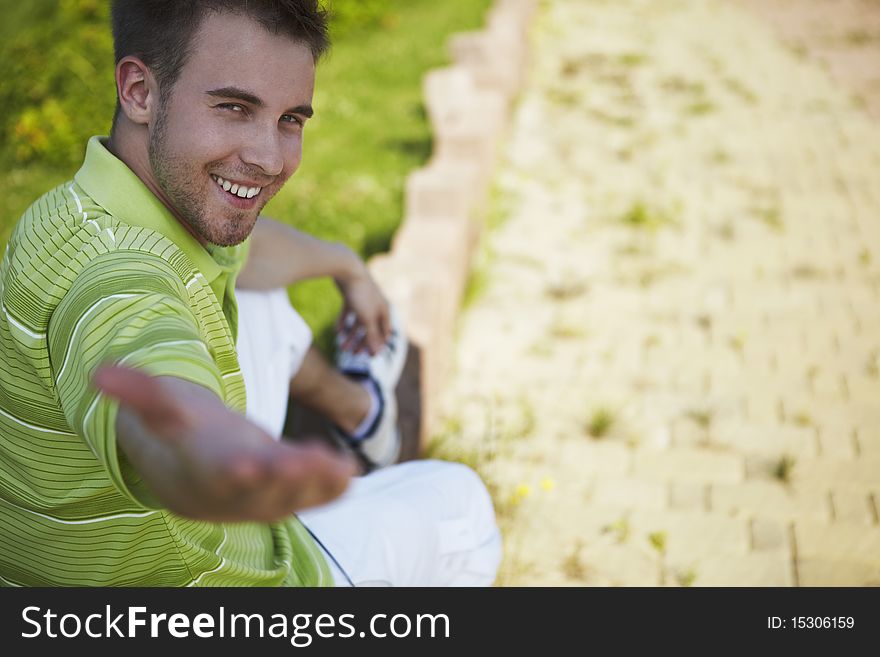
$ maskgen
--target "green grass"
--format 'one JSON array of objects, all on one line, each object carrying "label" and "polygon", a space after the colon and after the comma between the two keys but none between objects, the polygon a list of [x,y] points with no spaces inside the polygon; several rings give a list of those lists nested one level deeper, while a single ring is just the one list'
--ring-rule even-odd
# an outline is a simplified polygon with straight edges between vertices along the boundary
[{"label": "green grass", "polygon": [[737,79],[733,78],[725,78],[723,82],[729,91],[737,96],[745,102],[752,105],[757,104],[758,98],[754,92]]},{"label": "green grass", "polygon": [[811,415],[805,411],[801,411],[792,416],[792,422],[796,425],[802,427],[810,427],[814,426],[814,422]]},{"label": "green grass", "polygon": [[564,301],[583,296],[588,290],[588,286],[586,282],[582,280],[572,279],[567,278],[564,280],[558,281],[548,284],[545,288],[544,292],[546,296],[555,301]]},{"label": "green grass", "polygon": [[785,224],[782,215],[781,209],[776,205],[759,207],[754,209],[754,213],[758,220],[777,232],[783,232],[785,228]]},{"label": "green grass", "polygon": [[773,476],[779,481],[785,484],[790,483],[796,462],[795,458],[788,454],[783,454],[773,466]]},{"label": "green grass", "polygon": [[667,544],[667,534],[663,531],[659,531],[648,534],[649,545],[661,555],[665,555]]},{"label": "green grass", "polygon": [[624,544],[628,539],[631,532],[631,528],[628,520],[624,515],[616,521],[605,526],[601,530],[603,534],[611,534],[618,544]]},{"label": "green grass", "polygon": [[572,339],[583,338],[588,335],[588,331],[584,326],[577,322],[569,320],[561,316],[557,316],[549,328],[549,336],[554,339]]},{"label": "green grass", "polygon": [[472,263],[465,286],[461,302],[462,308],[468,308],[480,300],[489,288],[491,281],[491,271],[494,255],[489,245],[483,242],[479,246]]},{"label": "green grass", "polygon": [[688,114],[694,116],[702,116],[716,111],[717,109],[716,105],[709,100],[701,99],[693,102],[686,106],[684,111]]},{"label": "green grass", "polygon": [[566,556],[561,565],[561,569],[563,573],[568,579],[583,582],[588,581],[591,570],[590,566],[585,562],[581,554],[584,547],[582,540],[577,540],[574,545],[570,553]]},{"label": "green grass", "polygon": [[682,587],[692,587],[697,578],[698,574],[695,567],[685,569],[676,571],[675,576],[676,582]]},{"label": "green grass", "polygon": [[686,412],[686,417],[693,422],[704,431],[708,431],[711,427],[714,416],[714,411],[710,409],[692,409]]},{"label": "green grass", "polygon": [[623,225],[633,229],[642,230],[653,232],[668,226],[677,226],[678,223],[674,217],[664,210],[659,208],[651,206],[640,200],[633,203],[627,211],[620,216],[619,222]]},{"label": "green grass", "polygon": [[598,439],[606,436],[616,421],[616,417],[614,411],[606,407],[599,407],[593,411],[586,425],[586,430],[589,436]]},{"label": "green grass", "polygon": [[[481,28],[490,0],[387,0],[382,19],[362,28],[348,26],[319,67],[314,103],[316,114],[306,130],[303,165],[283,191],[267,206],[265,213],[325,239],[344,241],[364,257],[386,250],[402,217],[404,180],[410,171],[426,162],[432,150],[431,134],[422,101],[421,83],[423,75],[431,68],[448,64],[446,41],[452,32]],[[0,172],[6,181],[6,191],[0,204],[0,249],[4,246],[14,223],[27,206],[46,190],[72,177],[78,165],[58,165],[36,160],[17,164],[7,150],[0,164]],[[326,334],[341,306],[339,296],[330,280],[298,284],[293,292],[294,301],[317,335]],[[13,12],[4,16],[6,34],[14,34],[33,25],[54,4],[41,0],[18,4]],[[83,150],[88,135],[108,131],[113,107],[104,99],[87,110],[96,117],[76,138]],[[106,62],[106,77],[112,95],[112,62]]]},{"label": "green grass", "polygon": [[865,371],[868,376],[874,379],[880,378],[880,348],[871,352],[868,357],[865,366]]},{"label": "green grass", "polygon": [[648,62],[649,58],[645,53],[637,52],[627,52],[619,56],[617,60],[620,65],[627,67],[637,67],[643,65]]}]

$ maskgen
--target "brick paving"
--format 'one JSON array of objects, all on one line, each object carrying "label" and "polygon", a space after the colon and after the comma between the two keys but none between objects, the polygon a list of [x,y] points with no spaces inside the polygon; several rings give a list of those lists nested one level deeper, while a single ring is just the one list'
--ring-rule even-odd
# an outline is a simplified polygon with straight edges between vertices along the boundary
[{"label": "brick paving", "polygon": [[770,26],[738,4],[713,0],[544,0],[534,25],[531,68],[503,150],[472,298],[459,323],[456,372],[441,401],[445,421],[436,450],[476,465],[490,483],[506,539],[499,585],[781,586],[880,585],[880,123],[817,62],[784,45]]}]

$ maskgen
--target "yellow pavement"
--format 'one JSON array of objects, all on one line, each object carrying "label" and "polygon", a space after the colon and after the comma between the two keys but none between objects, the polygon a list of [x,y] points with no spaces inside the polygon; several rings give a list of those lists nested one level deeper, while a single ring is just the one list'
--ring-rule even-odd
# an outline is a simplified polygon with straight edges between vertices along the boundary
[{"label": "yellow pavement", "polygon": [[455,375],[442,402],[446,421],[440,451],[474,463],[492,486],[506,541],[499,585],[692,585],[803,586],[880,584],[880,128],[821,67],[781,44],[768,26],[736,5],[715,0],[543,0],[533,31],[532,64],[498,168],[483,259],[474,277],[475,299],[462,314]]}]

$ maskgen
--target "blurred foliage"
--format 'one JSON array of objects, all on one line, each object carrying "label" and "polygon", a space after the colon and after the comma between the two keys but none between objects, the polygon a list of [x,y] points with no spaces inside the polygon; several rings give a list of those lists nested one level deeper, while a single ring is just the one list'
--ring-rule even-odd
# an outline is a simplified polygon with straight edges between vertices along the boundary
[{"label": "blurred foliage", "polygon": [[37,0],[31,3],[31,12],[23,26],[5,40],[4,55],[0,61],[0,78],[5,82],[0,88],[0,104],[3,108],[0,145],[0,152],[5,168],[9,163],[28,164],[36,162],[59,167],[75,168],[82,156],[82,136],[107,131],[115,100],[112,39],[108,27],[109,5],[101,0],[59,0],[51,3]]},{"label": "blurred foliage", "polygon": [[[61,167],[74,167],[81,158],[82,136],[107,132],[115,98],[112,37],[108,28],[109,4],[106,0],[31,0],[30,12],[23,15],[23,28],[9,35],[0,64],[0,100],[3,108],[0,156],[5,162],[26,163],[40,162]],[[355,32],[393,23],[394,19],[387,0],[334,0],[327,3],[333,20],[332,31],[335,38],[342,38]]]},{"label": "blurred foliage", "polygon": [[325,4],[331,12],[331,30],[333,38],[343,38],[354,32],[379,26],[389,26],[394,23],[395,15],[393,11],[389,11],[389,0],[328,0]]}]

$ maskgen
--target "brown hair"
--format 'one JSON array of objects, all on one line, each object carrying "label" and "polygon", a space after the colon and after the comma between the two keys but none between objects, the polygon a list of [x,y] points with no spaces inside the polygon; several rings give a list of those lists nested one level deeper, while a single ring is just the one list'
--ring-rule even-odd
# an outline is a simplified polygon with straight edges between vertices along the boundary
[{"label": "brown hair", "polygon": [[308,45],[316,62],[329,49],[328,14],[318,0],[113,0],[111,14],[116,64],[126,56],[137,56],[152,70],[157,79],[163,96],[171,91],[190,55],[194,37],[205,15],[210,12],[239,14],[253,18],[274,34],[283,34]]}]

